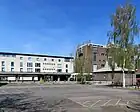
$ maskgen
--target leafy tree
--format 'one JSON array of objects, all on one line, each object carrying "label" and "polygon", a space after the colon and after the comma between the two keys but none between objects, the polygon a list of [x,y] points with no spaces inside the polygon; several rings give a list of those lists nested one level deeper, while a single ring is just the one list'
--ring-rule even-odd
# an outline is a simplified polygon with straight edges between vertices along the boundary
[{"label": "leafy tree", "polygon": [[74,66],[76,74],[77,73],[78,73],[77,78],[78,83],[79,82],[82,81],[80,82],[84,81],[84,77],[83,73],[84,69],[84,61],[83,56],[79,57],[76,55],[75,57],[75,61],[73,62],[75,62]]},{"label": "leafy tree", "polygon": [[136,45],[134,47],[134,55],[135,53],[134,60],[135,70],[140,68],[140,44]]},{"label": "leafy tree", "polygon": [[[121,6],[117,7],[116,11],[111,17],[111,25],[112,29],[109,33],[109,43],[113,45],[109,47],[109,55],[111,56],[112,60],[111,65],[113,61],[113,63],[115,63],[122,68],[123,74],[123,87],[125,87],[125,77],[124,68],[132,69],[133,68],[132,59],[133,55],[134,57],[134,49],[133,44],[134,46],[134,40],[136,36],[137,36],[139,32],[139,28],[136,19],[136,14],[135,16],[136,9],[132,4],[128,3],[127,3],[123,6]],[[114,64],[113,64],[112,68],[114,68]]]}]

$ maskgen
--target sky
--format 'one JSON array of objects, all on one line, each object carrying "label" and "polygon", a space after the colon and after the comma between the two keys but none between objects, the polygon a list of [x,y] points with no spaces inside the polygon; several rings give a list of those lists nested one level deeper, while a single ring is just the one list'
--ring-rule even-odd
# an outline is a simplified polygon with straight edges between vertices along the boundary
[{"label": "sky", "polygon": [[[104,45],[107,44],[108,37],[107,36],[107,31],[111,30],[110,23],[110,15],[114,13],[118,5],[124,4],[125,0],[0,0],[0,52],[8,52],[29,53],[53,55],[59,55],[68,56],[72,53],[73,54],[78,44],[82,44],[90,40],[92,42],[96,44],[100,44]],[[137,20],[140,21],[140,0],[130,0],[136,7],[136,11]],[[137,44],[140,42],[140,38],[136,39]]]}]

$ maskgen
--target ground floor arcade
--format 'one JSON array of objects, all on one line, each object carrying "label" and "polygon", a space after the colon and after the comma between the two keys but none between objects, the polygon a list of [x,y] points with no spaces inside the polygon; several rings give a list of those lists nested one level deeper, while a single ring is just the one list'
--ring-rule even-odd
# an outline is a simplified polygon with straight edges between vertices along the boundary
[{"label": "ground floor arcade", "polygon": [[6,72],[8,73],[0,73],[0,81],[6,81],[10,82],[19,81],[25,82],[23,81],[39,81],[43,79],[45,81],[68,81],[71,74],[65,73],[10,73]]}]

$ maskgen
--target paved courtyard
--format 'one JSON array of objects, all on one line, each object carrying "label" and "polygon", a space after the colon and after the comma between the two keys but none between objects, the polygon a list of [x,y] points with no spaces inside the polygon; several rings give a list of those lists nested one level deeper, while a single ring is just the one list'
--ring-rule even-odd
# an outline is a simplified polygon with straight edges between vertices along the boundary
[{"label": "paved courtyard", "polygon": [[97,87],[90,85],[49,85],[47,86],[22,86],[4,87],[0,88],[0,112],[12,112],[10,111],[17,112],[94,112],[113,112],[117,111],[122,112],[134,112],[134,110],[129,109],[125,106],[129,104],[129,102],[134,101],[138,99],[140,99],[140,92],[138,91],[115,89],[104,87]]}]

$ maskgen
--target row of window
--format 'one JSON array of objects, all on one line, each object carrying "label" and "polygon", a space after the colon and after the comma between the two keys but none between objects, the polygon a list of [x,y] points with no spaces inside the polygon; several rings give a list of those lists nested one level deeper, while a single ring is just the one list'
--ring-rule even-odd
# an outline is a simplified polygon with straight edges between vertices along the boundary
[{"label": "row of window", "polygon": [[56,70],[54,69],[49,69],[43,68],[43,70]]},{"label": "row of window", "polygon": [[[31,62],[27,62],[27,67],[33,67],[33,63]],[[41,67],[41,64],[39,63],[35,63],[35,67]],[[55,63],[42,63],[44,64],[51,65],[55,65]],[[2,61],[2,66],[5,66],[5,61]],[[14,67],[14,62],[11,62],[11,67]],[[23,62],[20,62],[20,67],[23,67]],[[58,64],[58,67],[61,67],[61,64]],[[66,64],[66,68],[68,68],[68,64]]]},{"label": "row of window", "polygon": [[43,65],[55,65],[55,63],[43,63]]},{"label": "row of window", "polygon": [[[98,61],[101,62],[101,60]],[[102,61],[105,62],[105,60]]]},{"label": "row of window", "polygon": [[[2,61],[1,64],[3,66],[5,66],[5,61]],[[14,62],[11,62],[11,66],[14,66]]]},{"label": "row of window", "polygon": [[[5,72],[5,67],[2,67],[1,70],[3,72]],[[11,68],[11,72],[15,71],[14,70],[14,68]]]},{"label": "row of window", "polygon": [[[33,68],[27,68],[27,72],[33,72]],[[1,69],[2,72],[5,72],[5,68],[3,66]],[[43,68],[43,70],[56,70],[54,69],[49,69]],[[40,72],[40,69],[35,69],[35,72]],[[60,69],[58,69],[57,72],[62,72],[62,70]],[[20,72],[23,72],[23,68],[20,68]],[[11,72],[15,71],[14,70],[14,68],[11,68]],[[68,69],[66,69],[66,73],[68,73]]]},{"label": "row of window", "polygon": [[[70,59],[66,59],[63,61],[67,62],[70,62]],[[28,60],[31,61],[32,59],[32,57],[28,57]],[[41,58],[36,58],[37,61],[41,60],[39,59]],[[23,60],[23,57],[20,57],[20,60]],[[47,61],[47,58],[44,58],[44,61]],[[58,59],[58,62],[61,62],[61,59]],[[54,59],[51,59],[51,61],[54,61]]]},{"label": "row of window", "polygon": [[[27,72],[33,72],[33,68],[27,68]],[[3,72],[5,72],[5,67],[2,67],[1,70]],[[54,69],[49,69],[43,68],[43,70],[56,70]],[[35,69],[35,72],[40,72],[40,69]],[[57,69],[57,72],[62,72],[62,69]],[[20,72],[23,72],[23,68],[20,68]],[[11,72],[15,71],[14,70],[14,68],[11,68]],[[68,69],[66,69],[66,73],[68,73]]]},{"label": "row of window", "polygon": [[10,55],[0,54],[1,57],[16,57],[16,55]]},{"label": "row of window", "polygon": [[[32,57],[28,57],[28,60],[31,61],[32,59]],[[40,58],[36,58],[36,61],[40,61]],[[20,57],[20,60],[23,60],[23,57]],[[47,58],[44,58],[44,61],[47,61]],[[58,59],[58,62],[61,62],[61,59]],[[64,60],[67,62],[68,62],[68,59]],[[51,59],[51,61],[54,61],[54,59]]]},{"label": "row of window", "polygon": [[[97,55],[97,52],[94,52],[93,55],[93,61],[96,61],[97,56],[96,58]],[[102,56],[106,55],[105,56],[107,55],[105,53],[101,53]],[[100,60],[99,59],[99,61],[100,61]],[[104,60],[103,59],[103,61],[104,61]]]}]

